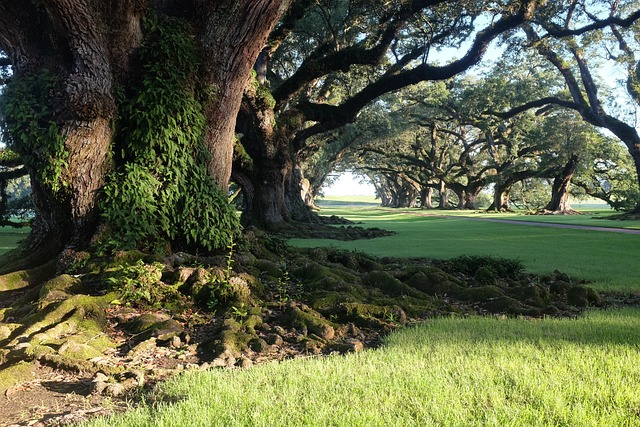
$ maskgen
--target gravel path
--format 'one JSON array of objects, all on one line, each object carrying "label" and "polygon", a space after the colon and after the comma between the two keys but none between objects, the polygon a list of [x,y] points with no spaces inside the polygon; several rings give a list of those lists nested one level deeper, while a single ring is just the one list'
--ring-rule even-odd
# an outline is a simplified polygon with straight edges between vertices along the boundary
[{"label": "gravel path", "polygon": [[504,219],[484,218],[465,216],[443,215],[429,213],[407,212],[403,212],[406,213],[421,216],[429,216],[452,219],[461,219],[477,221],[512,224],[545,227],[583,230],[598,231],[619,233],[628,234],[640,234],[640,230],[636,229],[602,227],[579,225],[562,224],[554,223],[547,223],[531,221],[512,220]]}]

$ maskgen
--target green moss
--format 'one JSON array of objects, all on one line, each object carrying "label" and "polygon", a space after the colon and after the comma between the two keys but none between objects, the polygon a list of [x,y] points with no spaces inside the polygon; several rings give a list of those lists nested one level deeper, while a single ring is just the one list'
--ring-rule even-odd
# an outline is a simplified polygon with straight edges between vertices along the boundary
[{"label": "green moss", "polygon": [[352,321],[357,324],[363,326],[370,326],[371,319],[384,322],[391,322],[406,323],[407,319],[405,311],[400,306],[383,306],[371,304],[355,303],[346,303],[339,306],[337,310],[338,315],[345,320]]},{"label": "green moss", "polygon": [[70,293],[81,284],[80,279],[69,275],[63,274],[48,281],[41,287],[39,295],[39,304],[42,309],[51,302],[60,301],[69,297]]},{"label": "green moss", "polygon": [[363,285],[379,289],[386,294],[392,296],[406,295],[413,296],[420,296],[420,294],[417,290],[393,277],[391,274],[385,271],[373,271],[364,275],[362,279]]},{"label": "green moss", "polygon": [[286,312],[289,324],[294,327],[303,331],[303,333],[307,331],[325,340],[329,340],[334,338],[337,325],[324,318],[317,312],[303,305],[289,305]]},{"label": "green moss", "polygon": [[430,296],[457,295],[463,292],[464,288],[459,285],[452,277],[441,271],[429,272],[426,274],[422,272],[417,273],[407,281],[409,285]]},{"label": "green moss", "polygon": [[282,270],[279,265],[272,261],[265,259],[258,259],[255,264],[256,268],[268,276],[270,276],[273,278],[280,278],[283,274]]},{"label": "green moss", "polygon": [[98,297],[83,295],[75,295],[70,297],[59,303],[53,304],[44,311],[36,313],[28,318],[22,319],[22,322],[29,325],[23,333],[23,335],[30,335],[38,332],[42,330],[51,330],[53,325],[69,324],[71,320],[76,320],[86,328],[96,331],[101,331],[106,324],[105,309],[114,298],[114,294],[109,294],[104,296]]},{"label": "green moss", "polygon": [[236,359],[244,351],[248,348],[248,343],[253,339],[257,337],[256,335],[245,332],[241,330],[230,329],[226,329],[221,332],[219,342],[218,353],[230,352]]},{"label": "green moss", "polygon": [[486,285],[488,286],[483,286],[459,290],[455,293],[458,297],[469,301],[486,301],[497,298],[505,296],[504,291],[498,287],[494,285]]},{"label": "green moss", "polygon": [[255,333],[255,329],[259,327],[263,324],[263,320],[261,316],[253,314],[249,314],[246,318],[243,319],[242,324],[245,330],[246,330],[250,333],[256,334]]},{"label": "green moss", "polygon": [[276,107],[276,102],[268,87],[262,84],[257,80],[257,76],[255,70],[252,70],[250,83],[256,92],[256,96],[259,108],[264,109],[272,110]]},{"label": "green moss", "polygon": [[34,364],[30,362],[22,361],[7,367],[3,367],[0,370],[0,393],[4,394],[5,391],[18,384],[32,378],[32,373],[36,368]]},{"label": "green moss", "polygon": [[6,274],[0,276],[0,291],[7,291],[21,289],[40,283],[52,277],[55,272],[55,261],[53,261],[38,267],[27,270],[22,270]]},{"label": "green moss", "polygon": [[362,300],[350,293],[342,292],[322,292],[322,291],[310,296],[311,305],[314,310],[325,311],[344,303],[350,303],[359,302]]},{"label": "green moss", "polygon": [[494,313],[498,313],[513,314],[518,315],[527,314],[527,310],[522,303],[518,301],[513,298],[507,296],[503,296],[494,299],[485,303],[484,306],[486,308],[490,311]]},{"label": "green moss", "polygon": [[574,286],[568,291],[567,296],[567,303],[574,306],[579,307],[596,306],[600,305],[602,301],[600,296],[598,292],[593,289],[588,287],[578,286]]},{"label": "green moss", "polygon": [[548,290],[540,286],[534,285],[529,285],[511,289],[509,291],[509,293],[526,304],[537,307],[541,307],[548,306],[552,301],[552,296]]},{"label": "green moss", "polygon": [[489,268],[485,267],[480,267],[475,273],[473,277],[475,281],[483,285],[497,285],[497,280],[494,271]]}]

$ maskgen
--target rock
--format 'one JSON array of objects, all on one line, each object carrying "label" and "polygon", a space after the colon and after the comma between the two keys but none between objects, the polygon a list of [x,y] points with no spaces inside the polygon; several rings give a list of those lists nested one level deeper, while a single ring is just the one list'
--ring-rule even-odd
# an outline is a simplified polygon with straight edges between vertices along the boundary
[{"label": "rock", "polygon": [[267,343],[264,339],[260,338],[254,338],[248,344],[250,349],[257,353],[265,353],[271,350],[270,346]]},{"label": "rock", "polygon": [[231,305],[240,306],[251,306],[251,290],[247,282],[243,279],[239,277],[232,277],[228,279],[228,283],[231,289],[230,290],[229,300]]},{"label": "rock", "polygon": [[157,346],[156,339],[157,338],[153,337],[139,343],[132,348],[128,353],[128,355],[132,356],[149,352],[155,351]]},{"label": "rock", "polygon": [[486,267],[481,267],[476,270],[474,276],[474,280],[483,285],[492,286],[497,286],[497,281],[494,272],[490,269]]},{"label": "rock", "polygon": [[182,342],[179,336],[175,335],[171,340],[171,347],[178,349],[179,348],[182,346]]},{"label": "rock", "polygon": [[303,304],[289,304],[287,308],[287,314],[291,325],[301,330],[304,335],[307,331],[317,335],[325,340],[331,340],[335,335],[335,330],[331,322],[323,318],[320,314]]},{"label": "rock", "polygon": [[97,372],[92,381],[93,385],[93,392],[97,394],[102,394],[103,390],[107,387],[109,379],[104,373],[100,372]]},{"label": "rock", "polygon": [[572,285],[568,282],[561,280],[555,280],[549,287],[549,291],[554,294],[563,296],[567,295],[568,291],[572,288]]},{"label": "rock", "polygon": [[180,268],[176,270],[174,275],[173,282],[176,283],[184,283],[188,282],[191,277],[193,276],[197,269],[192,267],[180,267]]},{"label": "rock", "polygon": [[346,332],[351,335],[359,335],[361,334],[361,330],[354,324],[350,322],[346,324],[347,328]]},{"label": "rock", "polygon": [[236,363],[237,357],[231,352],[226,350],[221,353],[211,362],[210,367],[233,367]]},{"label": "rock", "polygon": [[126,331],[132,334],[140,336],[137,339],[145,340],[151,337],[155,337],[160,341],[168,342],[175,337],[184,333],[184,328],[180,323],[172,319],[167,315],[163,313],[147,313],[127,322],[124,326]]},{"label": "rock", "polygon": [[143,332],[147,330],[156,324],[166,321],[171,319],[171,317],[164,313],[146,313],[126,322],[124,326],[125,330],[129,333],[134,334],[138,334]]},{"label": "rock", "polygon": [[281,335],[273,333],[266,335],[265,340],[266,342],[271,345],[281,346],[284,342],[284,341]]},{"label": "rock", "polygon": [[345,303],[338,306],[336,310],[339,316],[355,322],[364,326],[378,325],[382,322],[404,324],[408,321],[406,314],[402,308],[398,306],[382,306],[370,304],[350,303]]},{"label": "rock", "polygon": [[364,350],[364,344],[360,341],[356,339],[350,338],[345,338],[342,342],[334,343],[330,346],[330,351],[336,351],[340,353],[360,352]]},{"label": "rock", "polygon": [[227,360],[223,358],[218,357],[211,361],[210,367],[215,367],[213,368],[220,367],[226,367],[227,365]]},{"label": "rock", "polygon": [[314,354],[320,354],[322,351],[323,346],[324,348],[324,344],[318,341],[311,339],[308,338],[304,340],[304,348],[307,353]]},{"label": "rock", "polygon": [[579,307],[596,306],[601,303],[601,298],[597,291],[591,288],[580,286],[574,286],[568,291],[567,296],[567,303],[574,306]]}]

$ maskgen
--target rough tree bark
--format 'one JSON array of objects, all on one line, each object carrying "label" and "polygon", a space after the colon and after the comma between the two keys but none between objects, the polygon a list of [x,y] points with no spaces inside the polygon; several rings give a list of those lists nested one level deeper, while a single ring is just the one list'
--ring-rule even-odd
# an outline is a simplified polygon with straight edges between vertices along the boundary
[{"label": "rough tree bark", "polygon": [[[110,2],[93,2],[86,0],[45,0],[41,2],[24,2],[16,0],[0,0],[0,48],[10,57],[16,82],[45,68],[55,74],[56,87],[49,97],[52,121],[57,124],[64,142],[67,162],[60,174],[55,191],[43,182],[35,167],[30,165],[36,217],[32,234],[20,252],[12,254],[9,259],[23,259],[4,268],[13,269],[48,260],[69,244],[80,248],[88,243],[100,220],[98,204],[100,191],[111,168],[111,145],[117,110],[114,93],[117,86],[127,87],[138,71],[135,53],[142,40],[142,17],[152,5],[147,0],[118,0]],[[208,166],[209,173],[221,187],[226,188],[231,170],[231,158],[235,122],[244,87],[250,75],[251,69],[271,30],[289,4],[289,0],[236,0],[219,2],[197,1],[186,5],[176,1],[159,2],[156,13],[176,16],[190,23],[196,32],[202,55],[202,70],[199,82],[209,95],[205,105],[207,123],[206,144],[211,155]],[[21,154],[25,156],[38,155],[38,147],[22,147]],[[6,116],[7,121],[20,119]]]},{"label": "rough tree bark", "polygon": [[205,140],[211,156],[209,163],[209,172],[221,188],[226,188],[231,174],[233,151],[233,144],[236,120],[242,99],[243,92],[259,53],[263,50],[269,33],[289,4],[291,0],[229,0],[216,2],[202,1],[195,2],[206,12],[201,35],[205,52],[203,68],[203,82],[209,85],[211,95],[205,107],[208,125]]},{"label": "rough tree bark", "polygon": [[429,185],[426,186],[422,188],[420,199],[421,197],[421,208],[428,209],[433,209],[433,188]]},{"label": "rough tree bark", "polygon": [[445,210],[443,209],[448,209],[449,201],[448,189],[444,180],[440,180],[438,184],[439,201],[438,208],[438,209]]}]

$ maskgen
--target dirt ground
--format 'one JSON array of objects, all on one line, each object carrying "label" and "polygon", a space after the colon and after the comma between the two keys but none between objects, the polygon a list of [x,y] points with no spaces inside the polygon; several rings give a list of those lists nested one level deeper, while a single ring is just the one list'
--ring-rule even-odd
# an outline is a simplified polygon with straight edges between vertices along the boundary
[{"label": "dirt ground", "polygon": [[124,399],[114,399],[91,393],[93,389],[93,378],[62,371],[58,371],[39,365],[36,370],[32,373],[33,379],[23,383],[6,391],[0,398],[0,426],[45,426],[62,425],[83,420],[89,417],[107,414],[112,412],[126,409],[128,405]]},{"label": "dirt ground", "polygon": [[[90,418],[126,410],[132,408],[142,395],[152,393],[156,384],[167,379],[171,376],[190,369],[202,370],[215,369],[243,369],[257,364],[311,355],[306,348],[295,340],[295,331],[283,331],[284,340],[267,352],[246,351],[233,367],[220,367],[199,352],[195,342],[202,342],[222,320],[213,316],[208,323],[188,331],[194,342],[173,346],[158,345],[132,355],[125,350],[131,347],[127,342],[130,337],[117,327],[111,327],[108,332],[112,340],[118,344],[119,350],[108,351],[97,363],[108,367],[121,366],[129,372],[144,372],[144,385],[117,396],[97,392],[98,376],[56,369],[38,363],[31,374],[32,378],[9,389],[0,395],[0,427],[33,426],[61,426],[82,421]],[[353,351],[379,346],[381,339],[380,331],[374,329],[365,331],[355,328],[353,336],[363,345]],[[109,316],[114,317],[122,314],[112,312]]]}]

